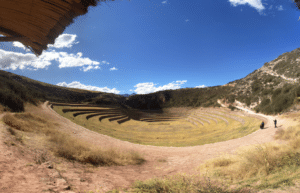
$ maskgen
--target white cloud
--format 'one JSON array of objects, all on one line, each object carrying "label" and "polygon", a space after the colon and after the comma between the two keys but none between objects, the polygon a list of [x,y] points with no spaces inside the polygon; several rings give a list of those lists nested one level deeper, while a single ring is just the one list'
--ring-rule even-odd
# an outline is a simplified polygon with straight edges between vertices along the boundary
[{"label": "white cloud", "polygon": [[185,22],[189,22],[189,19],[186,19]]},{"label": "white cloud", "polygon": [[167,4],[167,1],[162,1],[162,4]]},{"label": "white cloud", "polygon": [[75,34],[63,34],[59,36],[58,36],[55,41],[54,46],[53,44],[49,44],[48,47],[61,48],[65,48],[63,47],[70,48],[75,44],[79,43],[80,42],[75,42],[77,35]]},{"label": "white cloud", "polygon": [[155,84],[152,82],[144,83],[140,83],[134,86],[135,88],[136,86],[135,93],[140,94],[146,94],[156,92],[163,90],[172,90],[181,88],[181,85],[186,83],[187,81],[185,80],[181,80],[183,81],[176,81],[162,86],[156,87],[157,84]]},{"label": "white cloud", "polygon": [[[6,51],[0,49],[0,69],[10,69],[14,70],[18,69],[29,69],[34,70],[46,68],[51,65],[53,61],[57,61],[59,63],[58,68],[76,67],[80,67],[85,72],[91,70],[100,69],[100,64],[111,64],[105,60],[100,62],[89,59],[91,58],[83,57],[83,53],[79,52],[75,54],[64,52],[58,52],[54,50],[47,51],[43,51],[43,53],[38,57],[33,54],[26,54],[15,52]],[[56,40],[54,45],[49,45],[49,47],[57,48],[61,48],[65,47],[70,48],[75,42],[77,35],[73,34],[61,34]],[[22,43],[18,42],[13,42],[12,45],[19,48],[29,51]]]},{"label": "white cloud", "polygon": [[110,68],[110,71],[119,70],[117,68],[113,67],[114,68]]},{"label": "white cloud", "polygon": [[284,10],[282,5],[275,7],[279,10],[277,11],[283,11]]},{"label": "white cloud", "polygon": [[79,52],[75,55],[73,54],[69,54],[65,52],[55,52],[54,50],[53,54],[57,53],[60,55],[55,59],[60,62],[59,67],[59,68],[74,67],[81,67],[92,66],[96,66],[100,65],[100,63],[96,61],[92,61],[91,59],[87,58],[82,58],[82,54],[83,53]]},{"label": "white cloud", "polygon": [[26,46],[19,42],[15,41],[11,44],[15,47],[17,47],[22,49],[28,52],[29,51],[31,50],[26,47]]},{"label": "white cloud", "polygon": [[0,49],[0,68],[3,69],[10,69],[15,70],[19,68],[20,69],[26,69],[24,68],[32,69],[30,68],[36,69],[40,69],[45,68],[52,64],[48,61],[45,61],[38,58],[33,54],[28,53],[26,54],[14,52],[6,51]]},{"label": "white cloud", "polygon": [[247,4],[254,8],[260,12],[265,9],[265,8],[262,3],[262,0],[229,0],[230,3],[234,6],[243,5]]},{"label": "white cloud", "polygon": [[100,68],[99,66],[85,66],[84,68],[83,66],[83,71],[86,72],[93,69],[93,70],[97,69],[101,69]]},{"label": "white cloud", "polygon": [[82,53],[80,52],[75,55],[73,54],[69,54],[65,52],[48,51],[44,51],[38,58],[33,54],[28,53],[26,54],[15,52],[6,51],[0,49],[0,68],[5,69],[10,69],[14,70],[18,69],[34,69],[34,70],[46,68],[46,67],[50,66],[52,61],[59,61],[59,68],[76,67],[82,67],[83,71],[87,71],[93,69],[100,69],[99,65],[102,63],[96,61],[92,61],[91,59],[82,57]]},{"label": "white cloud", "polygon": [[97,91],[109,93],[119,94],[121,92],[116,89],[117,88],[110,89],[106,87],[99,87],[88,85],[81,84],[81,83],[77,81],[74,81],[68,84],[65,82],[58,83],[57,85],[60,86],[72,88],[84,89],[85,90]]},{"label": "white cloud", "polygon": [[194,87],[196,88],[205,88],[207,86],[203,85],[199,85],[199,86]]}]

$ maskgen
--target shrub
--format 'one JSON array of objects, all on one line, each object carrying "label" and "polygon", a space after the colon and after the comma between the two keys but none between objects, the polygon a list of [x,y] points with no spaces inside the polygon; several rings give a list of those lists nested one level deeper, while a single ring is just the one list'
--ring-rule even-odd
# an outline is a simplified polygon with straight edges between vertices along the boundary
[{"label": "shrub", "polygon": [[273,100],[279,95],[281,94],[282,90],[283,89],[279,88],[277,89],[273,92],[272,99]]},{"label": "shrub", "polygon": [[289,84],[285,84],[282,89],[282,93],[285,94],[289,93],[293,88],[294,86]]},{"label": "shrub", "polygon": [[300,86],[296,86],[298,87],[295,87],[295,93],[297,97],[300,97]]},{"label": "shrub", "polygon": [[18,96],[7,90],[0,90],[0,103],[5,106],[6,106],[12,110],[14,112],[19,112],[24,111],[24,103]]},{"label": "shrub", "polygon": [[247,98],[245,102],[248,107],[251,105],[251,98]]},{"label": "shrub", "polygon": [[272,103],[274,110],[275,113],[283,112],[282,111],[287,109],[292,105],[294,101],[294,97],[288,94],[280,94],[282,95],[278,95]]},{"label": "shrub", "polygon": [[237,108],[231,105],[230,104],[228,108],[232,110],[230,111],[233,111]]},{"label": "shrub", "polygon": [[229,95],[228,100],[229,103],[234,103],[235,101],[236,96],[234,95]]},{"label": "shrub", "polygon": [[264,98],[260,104],[260,106],[264,107],[265,106],[269,105],[271,101],[269,100],[271,99],[265,98]]},{"label": "shrub", "polygon": [[255,80],[251,85],[252,91],[254,93],[258,92],[261,88],[262,86],[261,82],[259,80]]},{"label": "shrub", "polygon": [[274,78],[273,76],[269,76],[265,79],[265,83],[272,82]]},{"label": "shrub", "polygon": [[263,90],[262,94],[265,95],[269,95],[273,93],[273,90],[271,89],[267,89]]}]

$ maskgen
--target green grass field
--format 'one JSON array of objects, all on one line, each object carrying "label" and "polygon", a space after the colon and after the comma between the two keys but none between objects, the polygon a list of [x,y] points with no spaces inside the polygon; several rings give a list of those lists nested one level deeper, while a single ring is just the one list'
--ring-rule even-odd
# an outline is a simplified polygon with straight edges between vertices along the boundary
[{"label": "green grass field", "polygon": [[223,109],[194,109],[174,108],[166,109],[163,113],[151,112],[133,112],[129,115],[122,110],[111,107],[67,106],[58,106],[54,105],[53,109],[59,114],[67,118],[77,124],[94,131],[122,140],[145,145],[166,146],[191,146],[200,145],[228,140],[241,137],[249,134],[259,129],[260,120]]}]

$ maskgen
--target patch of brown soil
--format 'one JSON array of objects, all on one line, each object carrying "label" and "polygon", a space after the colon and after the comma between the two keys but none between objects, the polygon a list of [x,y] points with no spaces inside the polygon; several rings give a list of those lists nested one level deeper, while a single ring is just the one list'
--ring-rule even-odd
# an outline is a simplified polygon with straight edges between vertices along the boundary
[{"label": "patch of brown soil", "polygon": [[[44,192],[60,192],[65,191],[70,193],[72,192],[67,190],[71,188],[68,183],[52,165],[51,162],[44,163],[40,165],[36,163],[40,152],[31,149],[31,150],[25,147],[12,136],[7,129],[9,127],[0,123],[0,180],[0,192],[2,193],[12,192],[16,192],[20,193],[25,192],[37,193]],[[0,119],[4,116],[0,115]]]}]

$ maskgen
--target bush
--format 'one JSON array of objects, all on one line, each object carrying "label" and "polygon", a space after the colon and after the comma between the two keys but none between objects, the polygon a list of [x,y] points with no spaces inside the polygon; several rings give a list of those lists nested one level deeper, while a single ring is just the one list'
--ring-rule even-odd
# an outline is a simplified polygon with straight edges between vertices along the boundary
[{"label": "bush", "polygon": [[279,95],[281,94],[282,90],[283,89],[279,88],[277,89],[273,92],[272,99],[273,100]]},{"label": "bush", "polygon": [[271,99],[265,98],[264,98],[260,104],[260,106],[264,107],[265,106],[269,105],[271,101],[269,100]]},{"label": "bush", "polygon": [[251,98],[247,98],[245,102],[248,107],[251,105]]},{"label": "bush", "polygon": [[265,83],[272,82],[274,78],[273,76],[269,76],[265,79]]},{"label": "bush", "polygon": [[8,107],[9,108],[14,112],[19,112],[24,111],[24,102],[15,94],[7,90],[0,90],[0,104],[1,104]]},{"label": "bush", "polygon": [[294,97],[288,94],[282,94],[278,96],[277,96],[272,103],[272,104],[274,108],[274,112],[277,113],[282,112],[282,111],[287,109],[292,105],[294,101]]},{"label": "bush", "polygon": [[259,91],[262,87],[262,85],[260,81],[259,80],[255,80],[252,84],[251,86],[253,94],[254,93],[255,93]]},{"label": "bush", "polygon": [[237,108],[231,105],[230,104],[228,108],[232,110],[230,111],[233,111]]},{"label": "bush", "polygon": [[294,86],[289,84],[285,84],[282,89],[282,93],[284,94],[288,93],[292,90]]},{"label": "bush", "polygon": [[269,95],[273,93],[273,90],[271,89],[267,89],[263,90],[262,94],[265,95]]},{"label": "bush", "polygon": [[295,93],[297,97],[300,97],[300,86],[296,86],[298,87],[295,87]]}]

